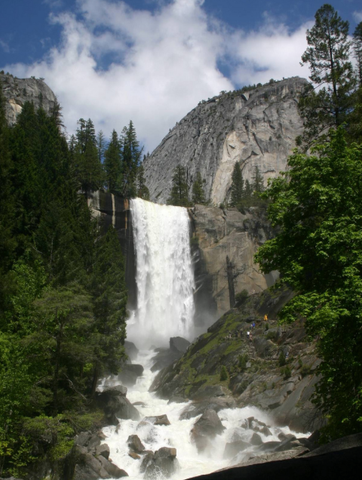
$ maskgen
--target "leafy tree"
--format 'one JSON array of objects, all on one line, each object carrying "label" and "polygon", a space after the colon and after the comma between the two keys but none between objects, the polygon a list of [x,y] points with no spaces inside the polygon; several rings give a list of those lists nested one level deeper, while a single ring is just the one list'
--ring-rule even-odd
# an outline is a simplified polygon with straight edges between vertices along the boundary
[{"label": "leafy tree", "polygon": [[349,60],[350,44],[348,37],[349,23],[341,18],[330,4],[325,4],[315,13],[315,24],[307,33],[308,47],[302,56],[302,64],[308,64],[311,71],[310,79],[312,83],[306,90],[305,94],[301,96],[299,104],[302,115],[305,121],[305,132],[303,136],[307,144],[322,133],[327,132],[330,127],[337,127],[343,123],[351,106],[351,96],[355,83],[352,65]]},{"label": "leafy tree", "polygon": [[277,269],[281,272],[282,282],[293,288],[296,295],[283,310],[282,318],[286,321],[292,321],[301,317],[306,319],[306,330],[313,336],[318,335],[318,351],[323,361],[318,369],[322,377],[317,387],[316,401],[329,420],[325,432],[325,439],[337,437],[361,431],[362,413],[362,320],[361,314],[362,280],[362,146],[354,144],[347,146],[344,131],[340,128],[330,133],[330,141],[314,146],[311,155],[296,153],[289,158],[289,171],[271,182],[266,194],[272,201],[268,213],[272,224],[279,227],[277,236],[260,247],[255,259],[265,273]]},{"label": "leafy tree", "polygon": [[192,189],[192,203],[195,204],[200,204],[205,205],[206,203],[206,199],[203,185],[203,181],[200,172],[197,172],[195,181],[194,181]]},{"label": "leafy tree", "polygon": [[169,199],[168,200],[168,204],[171,205],[187,207],[190,205],[188,195],[188,186],[185,168],[180,165],[175,168],[174,173],[172,180],[172,186]]},{"label": "leafy tree", "polygon": [[111,139],[105,152],[104,158],[105,179],[108,192],[115,193],[121,193],[122,189],[122,174],[121,145],[117,133],[114,129],[112,132]]}]

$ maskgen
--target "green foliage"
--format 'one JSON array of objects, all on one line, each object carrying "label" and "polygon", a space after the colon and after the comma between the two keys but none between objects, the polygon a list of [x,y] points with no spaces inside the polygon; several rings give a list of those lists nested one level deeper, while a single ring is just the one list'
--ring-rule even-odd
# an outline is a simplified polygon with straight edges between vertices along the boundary
[{"label": "green foliage", "polygon": [[144,176],[144,168],[142,164],[140,164],[138,168],[137,179],[137,197],[141,198],[145,200],[149,200],[149,195],[150,197],[148,186],[147,188],[146,182]]},{"label": "green foliage", "polygon": [[239,356],[238,365],[239,368],[241,372],[245,371],[247,363],[249,359],[248,355],[247,354],[243,354]]},{"label": "green foliage", "polygon": [[[124,264],[117,236],[113,228],[106,234],[100,230],[92,216],[85,197],[79,194],[80,188],[85,192],[102,185],[102,171],[100,165],[102,146],[97,143],[92,122],[81,121],[77,132],[68,145],[60,129],[60,107],[47,116],[42,109],[35,111],[32,104],[26,103],[16,125],[10,129],[5,123],[2,99],[0,95],[0,386],[0,474],[22,476],[23,468],[45,455],[54,460],[63,457],[72,446],[74,432],[79,428],[89,428],[94,414],[88,412],[97,377],[104,372],[116,372],[119,361],[123,356],[127,295],[124,279]],[[50,444],[40,438],[49,432]]]},{"label": "green foliage", "polygon": [[278,358],[278,365],[281,366],[281,367],[286,365],[286,359],[283,351],[281,351]]},{"label": "green foliage", "polygon": [[315,24],[307,33],[308,47],[302,56],[302,64],[308,64],[311,72],[310,79],[313,85],[307,88],[299,103],[301,113],[305,121],[305,131],[303,137],[307,145],[322,133],[326,133],[330,127],[338,127],[344,122],[351,107],[351,97],[355,84],[355,80],[352,65],[349,58],[350,50],[350,43],[348,35],[349,23],[341,19],[331,5],[325,4],[315,13]]},{"label": "green foliage", "polygon": [[193,184],[192,189],[192,203],[195,204],[200,204],[204,205],[207,203],[203,186],[203,181],[200,172],[197,172],[196,179]]},{"label": "green foliage", "polygon": [[130,121],[128,127],[124,127],[121,135],[122,157],[122,195],[128,198],[132,198],[136,196],[137,190],[136,182],[138,170],[141,160],[143,148],[140,148],[135,129],[132,121]]},{"label": "green foliage", "polygon": [[244,182],[240,166],[241,165],[237,162],[234,166],[232,177],[232,182],[230,190],[230,199],[229,206],[235,207],[244,214],[245,208],[257,206],[262,207],[266,206],[266,201],[261,198],[260,194],[264,189],[263,178],[257,165],[255,168],[252,185],[248,180]]},{"label": "green foliage", "polygon": [[220,371],[220,381],[225,381],[229,379],[229,375],[227,370],[226,367],[227,366],[222,365]]},{"label": "green foliage", "polygon": [[284,307],[282,317],[286,322],[300,318],[306,318],[306,328],[310,335],[319,337],[318,350],[323,361],[318,370],[322,377],[317,387],[316,402],[329,418],[326,434],[329,438],[360,431],[362,415],[361,389],[362,385],[362,359],[360,346],[362,342],[361,304],[362,292],[362,197],[362,146],[354,144],[347,146],[343,129],[331,132],[331,140],[315,146],[310,155],[296,153],[290,157],[288,173],[272,181],[266,195],[273,201],[268,210],[271,223],[279,228],[277,236],[260,247],[255,259],[265,272],[277,269],[281,272],[282,282],[293,288],[297,295]]},{"label": "green foliage", "polygon": [[362,22],[360,22],[357,26],[354,32],[353,37],[353,47],[354,55],[357,61],[357,75],[358,81],[360,88],[362,85]]},{"label": "green foliage", "polygon": [[106,185],[108,192],[113,193],[122,193],[122,170],[121,147],[121,142],[119,141],[117,132],[113,129],[111,139],[106,150],[104,154],[104,161],[105,179]]},{"label": "green foliage", "polygon": [[172,187],[169,198],[167,202],[170,205],[181,206],[186,207],[190,206],[188,194],[189,189],[188,187],[187,176],[185,168],[180,165],[175,168],[174,173],[172,180]]},{"label": "green foliage", "polygon": [[288,365],[286,366],[285,367],[281,369],[281,373],[282,373],[284,379],[286,380],[291,377],[291,370],[289,366]]},{"label": "green foliage", "polygon": [[242,291],[237,294],[236,293],[235,300],[236,298],[236,303],[240,305],[244,303],[248,297],[249,295],[248,291],[245,289],[242,290]]}]

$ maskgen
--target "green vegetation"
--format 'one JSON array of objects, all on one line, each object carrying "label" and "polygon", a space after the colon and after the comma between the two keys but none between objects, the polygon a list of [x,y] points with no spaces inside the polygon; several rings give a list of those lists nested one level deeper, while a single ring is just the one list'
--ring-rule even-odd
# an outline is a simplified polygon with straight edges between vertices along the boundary
[{"label": "green vegetation", "polygon": [[99,422],[100,413],[95,410],[92,401],[98,379],[107,372],[116,373],[124,354],[124,347],[127,293],[125,284],[123,259],[117,235],[112,226],[106,233],[93,220],[84,195],[79,195],[79,190],[86,193],[103,185],[103,170],[92,121],[80,120],[77,134],[68,145],[59,128],[61,123],[59,107],[48,117],[42,109],[35,111],[32,104],[26,102],[15,127],[8,127],[5,121],[2,95],[0,90],[0,365],[0,476],[21,476],[24,468],[44,457],[55,460],[64,457],[72,447],[74,434]]},{"label": "green vegetation", "polygon": [[230,196],[229,207],[235,207],[243,213],[247,207],[265,207],[267,204],[266,200],[261,197],[260,194],[264,189],[263,178],[257,166],[256,165],[252,184],[247,180],[244,182],[241,169],[239,162],[236,162],[234,166],[232,177],[232,182],[230,190]]},{"label": "green vegetation", "polygon": [[228,371],[227,370],[225,366],[223,365],[222,364],[220,371],[220,381],[225,381],[229,379]]},{"label": "green vegetation", "polygon": [[172,187],[171,191],[170,196],[167,202],[170,206],[171,205],[186,207],[190,207],[189,194],[189,190],[187,174],[186,169],[180,165],[175,168],[174,173],[172,180]]}]

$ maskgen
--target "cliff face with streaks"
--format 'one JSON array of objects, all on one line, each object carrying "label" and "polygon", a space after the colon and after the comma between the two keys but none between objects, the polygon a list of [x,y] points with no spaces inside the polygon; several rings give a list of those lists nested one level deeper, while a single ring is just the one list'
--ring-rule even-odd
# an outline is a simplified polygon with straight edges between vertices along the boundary
[{"label": "cliff face with streaks", "polygon": [[295,77],[270,84],[247,91],[242,90],[226,93],[202,102],[170,130],[161,143],[144,162],[145,176],[150,192],[151,200],[160,203],[166,203],[171,190],[173,171],[179,164],[186,168],[190,189],[199,170],[204,181],[205,193],[212,204],[218,205],[228,199],[233,168],[236,162],[240,162],[244,180],[252,181],[257,166],[266,183],[268,178],[273,178],[286,168],[286,161],[295,145],[295,138],[302,132],[302,123],[297,106],[297,97],[307,84],[305,79]]}]

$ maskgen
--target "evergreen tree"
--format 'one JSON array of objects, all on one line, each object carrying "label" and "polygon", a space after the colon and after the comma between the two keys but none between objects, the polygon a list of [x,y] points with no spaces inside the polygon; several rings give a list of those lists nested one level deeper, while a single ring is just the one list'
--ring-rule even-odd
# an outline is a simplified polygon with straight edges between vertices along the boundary
[{"label": "evergreen tree", "polygon": [[106,143],[103,131],[101,130],[100,130],[97,135],[96,142],[97,143],[98,159],[101,164],[103,164],[104,156],[106,148]]},{"label": "evergreen tree", "polygon": [[188,195],[188,186],[186,172],[185,168],[180,165],[175,168],[174,173],[172,180],[172,186],[169,198],[167,202],[170,205],[181,206],[186,207],[190,206]]},{"label": "evergreen tree", "polygon": [[105,176],[107,191],[113,193],[122,193],[122,175],[121,152],[121,147],[117,132],[113,129],[110,141],[104,155],[104,162]]},{"label": "evergreen tree", "polygon": [[362,85],[362,22],[360,22],[357,26],[354,32],[353,37],[353,48],[355,57],[357,61],[357,75],[358,81],[360,88]]},{"label": "evergreen tree", "polygon": [[255,171],[253,179],[253,190],[255,193],[259,193],[263,191],[264,190],[264,186],[263,181],[264,183],[263,177],[261,174],[259,169],[258,166],[255,166]]},{"label": "evergreen tree", "polygon": [[302,56],[302,64],[308,64],[311,71],[310,79],[312,83],[306,90],[305,94],[301,96],[299,104],[302,115],[305,121],[305,132],[302,139],[308,144],[322,133],[326,133],[330,127],[337,127],[343,123],[351,106],[351,96],[355,83],[352,65],[349,60],[350,44],[348,37],[349,22],[342,20],[332,6],[325,3],[315,14],[315,24],[307,33],[308,47]]},{"label": "evergreen tree", "polygon": [[126,197],[131,198],[136,196],[136,181],[138,168],[139,166],[143,148],[141,148],[137,139],[136,132],[132,121],[130,121],[129,126],[124,128],[121,135],[122,157],[122,163],[123,169],[122,173],[123,177],[122,182],[123,183],[122,190],[122,194]]},{"label": "evergreen tree", "polygon": [[107,372],[117,374],[119,369],[121,359],[124,357],[125,323],[127,316],[127,292],[125,278],[124,262],[116,230],[111,226],[105,235],[96,242],[95,262],[93,272],[92,286],[94,307],[95,321],[91,339],[95,353],[95,360],[93,364],[92,394],[95,391],[99,377]]},{"label": "evergreen tree", "polygon": [[82,191],[87,194],[88,192],[97,190],[103,186],[103,174],[101,162],[99,160],[96,136],[93,123],[90,118],[86,121],[81,118],[78,122],[78,128],[76,134],[76,143],[73,157],[74,161],[74,169],[76,177]]},{"label": "evergreen tree", "polygon": [[229,206],[239,208],[240,205],[245,194],[244,189],[244,182],[239,162],[236,162],[233,169],[232,178],[231,190],[230,201]]},{"label": "evergreen tree", "polygon": [[193,184],[192,191],[192,203],[195,204],[200,204],[205,205],[206,203],[206,199],[204,190],[203,185],[203,181],[200,172],[197,172],[196,177],[196,179]]},{"label": "evergreen tree", "polygon": [[145,200],[149,200],[149,190],[146,184],[146,182],[144,176],[144,168],[142,164],[138,166],[137,183],[137,197],[141,198]]}]

